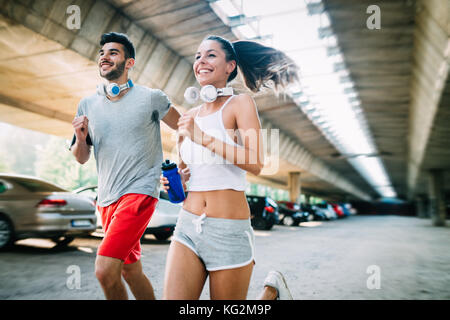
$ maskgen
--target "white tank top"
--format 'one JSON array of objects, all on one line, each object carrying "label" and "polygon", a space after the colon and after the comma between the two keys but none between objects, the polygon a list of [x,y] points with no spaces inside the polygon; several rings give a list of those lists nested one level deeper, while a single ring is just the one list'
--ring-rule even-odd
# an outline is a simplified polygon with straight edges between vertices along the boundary
[{"label": "white tank top", "polygon": [[[180,147],[180,156],[184,163],[189,167],[191,176],[188,185],[188,191],[206,191],[230,189],[241,191],[245,191],[246,185],[246,171],[238,167],[232,163],[201,145],[194,143],[191,139],[186,137],[183,141]],[[194,119],[195,122],[201,130],[207,134],[227,143],[234,146],[240,144],[236,144],[227,132],[224,126],[222,116],[223,110],[229,102],[235,96],[231,96],[218,111],[203,117],[198,116],[201,106]],[[240,141],[239,135],[237,140]]]}]

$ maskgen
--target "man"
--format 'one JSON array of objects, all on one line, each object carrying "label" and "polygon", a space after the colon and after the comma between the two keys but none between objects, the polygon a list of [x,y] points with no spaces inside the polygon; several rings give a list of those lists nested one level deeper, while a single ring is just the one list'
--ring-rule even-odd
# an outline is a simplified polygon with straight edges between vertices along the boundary
[{"label": "man", "polygon": [[95,272],[107,299],[127,299],[127,292],[122,279],[122,275],[136,299],[154,299],[153,287],[143,272],[140,260],[141,251],[140,240],[155,209],[159,195],[160,166],[163,160],[159,120],[163,121],[175,131],[180,114],[171,104],[168,98],[162,91],[132,84],[128,77],[128,72],[135,64],[135,49],[126,35],[112,32],[101,36],[98,64],[100,76],[121,87],[112,92],[101,86],[101,92],[82,99],[79,104],[77,114],[72,123],[75,132],[71,147],[72,152],[78,162],[82,164],[88,161],[93,145],[98,174],[98,208],[101,215],[105,236],[99,247],[95,264]]}]

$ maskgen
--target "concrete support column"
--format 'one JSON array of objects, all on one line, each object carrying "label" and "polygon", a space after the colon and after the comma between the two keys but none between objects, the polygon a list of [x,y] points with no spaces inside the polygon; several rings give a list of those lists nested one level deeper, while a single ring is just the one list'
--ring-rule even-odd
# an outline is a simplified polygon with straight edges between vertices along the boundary
[{"label": "concrete support column", "polygon": [[289,190],[290,201],[295,202],[297,202],[298,199],[301,193],[301,191],[300,172],[289,172],[288,182]]},{"label": "concrete support column", "polygon": [[444,187],[444,170],[430,170],[428,174],[429,174],[429,212],[432,222],[434,226],[445,226],[445,220],[446,214],[445,210]]},{"label": "concrete support column", "polygon": [[416,212],[416,216],[419,218],[429,218],[426,204],[426,198],[423,196],[417,196],[415,200]]},{"label": "concrete support column", "polygon": [[311,199],[311,195],[305,195],[305,198],[306,204],[312,204],[310,203]]}]

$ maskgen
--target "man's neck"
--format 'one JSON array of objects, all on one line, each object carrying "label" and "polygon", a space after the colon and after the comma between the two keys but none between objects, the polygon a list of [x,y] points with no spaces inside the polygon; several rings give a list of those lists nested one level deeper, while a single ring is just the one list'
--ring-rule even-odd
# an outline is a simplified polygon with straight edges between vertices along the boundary
[{"label": "man's neck", "polygon": [[116,79],[107,80],[109,84],[111,83],[115,83],[119,85],[121,85],[127,82],[128,80],[128,75],[124,73],[123,75]]}]

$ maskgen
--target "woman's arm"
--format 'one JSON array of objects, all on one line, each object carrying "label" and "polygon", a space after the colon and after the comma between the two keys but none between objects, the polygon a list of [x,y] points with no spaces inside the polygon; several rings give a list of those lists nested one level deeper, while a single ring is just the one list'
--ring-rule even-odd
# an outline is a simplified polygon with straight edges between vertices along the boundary
[{"label": "woman's arm", "polygon": [[249,172],[255,175],[259,175],[264,165],[262,141],[261,126],[254,100],[248,94],[242,94],[233,99],[237,99],[234,103],[239,105],[235,113],[237,127],[241,137],[243,145],[241,146],[237,145],[235,146],[228,144],[221,140],[207,134],[200,130],[190,115],[184,115],[179,121],[180,135],[189,136],[194,142],[202,145],[240,168]]}]

